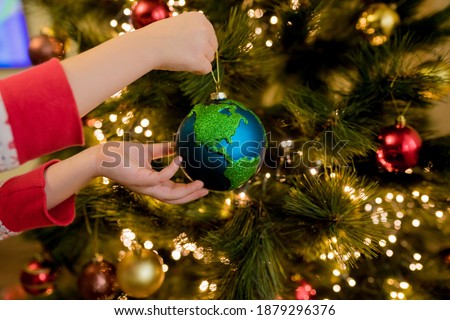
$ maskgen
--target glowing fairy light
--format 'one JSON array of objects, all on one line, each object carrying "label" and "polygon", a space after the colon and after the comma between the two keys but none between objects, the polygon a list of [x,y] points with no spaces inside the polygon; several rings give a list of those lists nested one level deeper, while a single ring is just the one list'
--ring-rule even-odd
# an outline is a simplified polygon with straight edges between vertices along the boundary
[{"label": "glowing fairy light", "polygon": [[395,235],[390,235],[388,238],[389,242],[394,243],[398,240],[397,239]]},{"label": "glowing fairy light", "polygon": [[404,293],[400,292],[399,292],[397,296],[399,298],[397,299],[403,300],[405,297]]},{"label": "glowing fairy light", "polygon": [[226,205],[231,206],[232,200],[229,198],[225,199],[225,201]]},{"label": "glowing fairy light", "polygon": [[263,17],[264,13],[265,12],[261,9],[256,9],[254,12],[254,17],[258,19]]},{"label": "glowing fairy light", "polygon": [[401,286],[399,287],[405,290],[408,289],[410,285],[407,282],[403,281],[404,282],[400,282],[399,286]]},{"label": "glowing fairy light", "polygon": [[204,282],[203,280],[199,286],[199,290],[202,292],[204,292],[208,289],[209,285],[209,282],[206,280],[204,280]]},{"label": "glowing fairy light", "polygon": [[335,256],[334,253],[331,252],[327,254],[327,258],[331,260],[334,259]]},{"label": "glowing fairy light", "polygon": [[322,254],[318,257],[322,260],[326,260],[327,259],[327,255],[324,253]]},{"label": "glowing fairy light", "polygon": [[414,219],[412,222],[412,225],[415,227],[419,227],[420,225],[420,221],[418,219]]},{"label": "glowing fairy light", "polygon": [[386,256],[391,257],[392,257],[394,253],[393,250],[389,249],[386,251]]},{"label": "glowing fairy light", "polygon": [[151,130],[146,130],[144,133],[145,136],[147,137],[151,137],[153,133],[152,132]]},{"label": "glowing fairy light", "polygon": [[265,43],[266,46],[268,47],[272,47],[273,43],[274,42],[270,39],[268,39]]},{"label": "glowing fairy light", "polygon": [[341,286],[337,284],[333,286],[333,291],[337,293],[341,291]]},{"label": "glowing fairy light", "polygon": [[270,19],[270,23],[273,25],[274,25],[278,23],[278,17],[274,16],[273,15]]},{"label": "glowing fairy light", "polygon": [[356,285],[356,281],[352,278],[348,278],[347,281],[350,287],[354,287]]},{"label": "glowing fairy light", "polygon": [[420,196],[420,192],[418,191],[413,191],[412,194],[414,197],[419,197]]},{"label": "glowing fairy light", "polygon": [[420,198],[423,203],[427,203],[429,200],[429,196],[427,195],[422,195],[421,198]]},{"label": "glowing fairy light", "polygon": [[312,175],[317,175],[318,173],[317,169],[313,168],[312,168],[309,170]]},{"label": "glowing fairy light", "polygon": [[118,21],[114,19],[110,21],[110,26],[114,28],[118,26]]},{"label": "glowing fairy light", "polygon": [[114,123],[115,122],[116,122],[118,118],[117,114],[110,114],[109,119],[110,121]]},{"label": "glowing fairy light", "polygon": [[131,25],[127,23],[123,23],[122,22],[121,27],[125,32],[129,32],[133,29],[132,25]]},{"label": "glowing fairy light", "polygon": [[385,199],[387,201],[391,201],[394,197],[393,193],[387,193]]},{"label": "glowing fairy light", "polygon": [[339,270],[338,269],[334,269],[332,273],[333,273],[334,276],[339,276],[341,274]]},{"label": "glowing fairy light", "polygon": [[258,27],[255,28],[255,33],[256,35],[260,35],[262,32],[262,28]]},{"label": "glowing fairy light", "polygon": [[404,201],[404,197],[403,196],[399,194],[399,195],[396,196],[396,200],[398,203],[402,203]]},{"label": "glowing fairy light", "polygon": [[150,123],[151,122],[147,119],[145,118],[141,120],[140,125],[144,128],[148,127]]},{"label": "glowing fairy light", "polygon": [[[330,178],[334,179],[335,177],[336,179],[336,175],[334,172],[330,174]],[[369,209],[369,211],[370,211],[370,210]]]},{"label": "glowing fairy light", "polygon": [[266,173],[265,176],[265,178],[269,179],[271,176],[271,174],[270,173]]},{"label": "glowing fairy light", "polygon": [[400,211],[396,212],[396,217],[400,219],[402,219],[404,217],[404,213]]},{"label": "glowing fairy light", "polygon": [[381,240],[380,239],[379,244],[381,247],[385,247],[387,243],[386,240]]},{"label": "glowing fairy light", "polygon": [[152,241],[148,240],[146,241],[145,241],[143,245],[145,249],[148,249],[149,250],[153,248],[154,244],[153,245]]},{"label": "glowing fairy light", "polygon": [[436,210],[435,214],[437,218],[442,218],[444,213],[442,212],[444,211],[439,211],[441,210],[437,211]]},{"label": "glowing fairy light", "polygon": [[94,126],[95,128],[100,129],[102,126],[102,121],[97,120],[96,122],[95,120]]},{"label": "glowing fairy light", "polygon": [[372,205],[368,203],[364,206],[364,210],[367,212],[373,211],[372,210]]},{"label": "glowing fairy light", "polygon": [[378,197],[375,199],[375,203],[377,204],[381,204],[383,202],[382,198]]},{"label": "glowing fairy light", "polygon": [[140,126],[136,126],[134,129],[135,133],[139,134],[143,132],[143,128]]},{"label": "glowing fairy light", "polygon": [[127,8],[126,7],[123,11],[123,14],[126,16],[130,16],[132,12],[131,9]]},{"label": "glowing fairy light", "polygon": [[124,246],[129,247],[127,248],[131,247],[131,246],[136,238],[136,234],[130,229],[128,228],[121,230],[121,234],[120,239]]},{"label": "glowing fairy light", "polygon": [[170,269],[169,268],[167,264],[163,264],[162,267],[163,272],[167,273],[166,272]]},{"label": "glowing fairy light", "polygon": [[173,250],[175,251],[172,251],[171,255],[173,260],[180,260],[181,256],[181,252],[177,250]]},{"label": "glowing fairy light", "polygon": [[122,136],[124,135],[124,130],[121,128],[117,128],[116,131],[117,136],[121,137]]},{"label": "glowing fairy light", "polygon": [[421,259],[421,255],[418,253],[414,253],[413,257],[416,261],[420,261]]},{"label": "glowing fairy light", "polygon": [[108,185],[110,182],[110,180],[106,177],[102,177],[102,182],[104,185]]}]

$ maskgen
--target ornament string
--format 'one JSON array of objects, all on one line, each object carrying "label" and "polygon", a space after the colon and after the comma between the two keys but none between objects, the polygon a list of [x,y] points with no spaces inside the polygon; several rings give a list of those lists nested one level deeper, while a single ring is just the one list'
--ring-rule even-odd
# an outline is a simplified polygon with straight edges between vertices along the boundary
[{"label": "ornament string", "polygon": [[98,226],[99,220],[97,217],[95,220],[94,226],[94,230],[92,230],[89,219],[86,209],[87,208],[83,206],[83,213],[85,221],[85,225],[87,230],[87,232],[92,238],[92,243],[94,256],[98,256]]},{"label": "ornament string", "polygon": [[220,75],[219,58],[219,54],[217,50],[215,56],[216,56],[216,60],[217,78],[215,75],[213,70],[211,70],[211,74],[214,82],[215,82],[216,92],[217,94],[220,90],[220,84],[221,80]]},{"label": "ornament string", "polygon": [[[409,109],[412,103],[412,101],[409,101],[404,108],[402,112],[399,111],[396,100],[394,96],[392,91],[391,90],[390,94],[395,108],[398,116],[397,119],[398,121],[403,122],[405,121],[405,117],[406,113]],[[394,79],[391,84],[391,88],[393,87],[395,80],[396,79]]]}]

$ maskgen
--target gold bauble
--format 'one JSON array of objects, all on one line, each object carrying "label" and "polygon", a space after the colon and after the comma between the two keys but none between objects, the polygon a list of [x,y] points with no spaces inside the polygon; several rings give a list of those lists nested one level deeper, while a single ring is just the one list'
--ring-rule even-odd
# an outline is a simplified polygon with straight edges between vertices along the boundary
[{"label": "gold bauble", "polygon": [[128,251],[124,257],[119,263],[117,269],[117,280],[122,291],[131,297],[138,298],[147,298],[159,289],[164,281],[165,275],[162,266],[163,266],[163,262],[160,256],[153,251],[145,249],[140,249],[135,251]]},{"label": "gold bauble", "polygon": [[361,30],[368,38],[372,45],[377,46],[385,43],[392,34],[394,30],[400,23],[400,17],[396,11],[390,6],[384,3],[374,3],[367,8],[361,15],[356,26],[356,29]]},{"label": "gold bauble", "polygon": [[419,65],[418,70],[419,74],[425,77],[429,77],[429,81],[425,81],[424,89],[420,92],[423,97],[429,99],[435,100],[439,100],[450,93],[450,65],[446,61],[442,60],[437,62],[435,61],[429,61]]}]

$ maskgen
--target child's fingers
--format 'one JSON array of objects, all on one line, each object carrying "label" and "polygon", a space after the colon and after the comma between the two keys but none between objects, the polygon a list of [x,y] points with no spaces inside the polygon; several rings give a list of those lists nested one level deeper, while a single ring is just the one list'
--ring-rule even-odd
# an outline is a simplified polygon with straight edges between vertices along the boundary
[{"label": "child's fingers", "polygon": [[184,204],[198,199],[205,196],[209,193],[209,190],[204,188],[203,188],[191,193],[184,197],[173,200],[166,200],[165,202],[169,204]]},{"label": "child's fingers", "polygon": [[[200,196],[200,194],[206,195],[208,192],[208,190],[203,188],[203,182],[199,181],[195,181],[187,184],[181,183],[175,183],[172,181],[168,181],[162,185],[153,187],[151,191],[151,195],[156,198],[164,202],[169,203],[173,203],[173,201],[177,201],[185,198],[190,195],[195,193],[194,198]],[[199,193],[200,189],[202,191]]]},{"label": "child's fingers", "polygon": [[158,159],[163,157],[172,155],[175,151],[174,147],[174,143],[168,142],[165,142],[161,143],[154,143],[145,145],[148,154],[150,159]]}]

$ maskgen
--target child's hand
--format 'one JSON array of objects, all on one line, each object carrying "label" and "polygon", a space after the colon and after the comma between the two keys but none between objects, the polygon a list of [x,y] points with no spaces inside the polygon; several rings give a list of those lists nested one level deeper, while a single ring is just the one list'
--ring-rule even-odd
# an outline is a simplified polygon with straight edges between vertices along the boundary
[{"label": "child's hand", "polygon": [[187,184],[180,183],[176,183],[170,180],[178,170],[181,160],[178,156],[168,166],[159,172],[152,169],[150,164],[151,160],[158,159],[173,153],[170,143],[143,144],[128,142],[108,142],[97,147],[99,148],[96,158],[97,175],[107,177],[125,186],[131,190],[139,193],[151,196],[161,201],[171,204],[180,204],[189,202],[195,200],[208,194],[208,190],[203,187],[203,182],[199,181],[195,181]]},{"label": "child's hand", "polygon": [[177,16],[160,20],[134,32],[147,32],[148,46],[148,56],[154,69],[174,71],[186,71],[204,75],[212,70],[211,63],[214,59],[216,51],[218,47],[217,39],[212,25],[202,13],[198,12],[187,12]]}]

